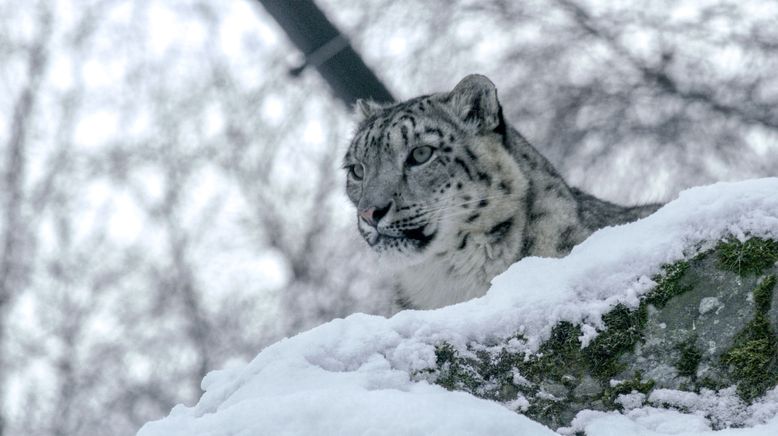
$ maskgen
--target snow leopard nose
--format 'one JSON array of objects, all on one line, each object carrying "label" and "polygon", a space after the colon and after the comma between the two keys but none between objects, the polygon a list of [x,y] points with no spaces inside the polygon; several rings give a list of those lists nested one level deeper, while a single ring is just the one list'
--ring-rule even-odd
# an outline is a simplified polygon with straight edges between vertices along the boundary
[{"label": "snow leopard nose", "polygon": [[391,206],[391,202],[385,206],[381,208],[371,207],[364,209],[359,211],[359,216],[368,224],[376,228],[378,222],[387,214]]}]

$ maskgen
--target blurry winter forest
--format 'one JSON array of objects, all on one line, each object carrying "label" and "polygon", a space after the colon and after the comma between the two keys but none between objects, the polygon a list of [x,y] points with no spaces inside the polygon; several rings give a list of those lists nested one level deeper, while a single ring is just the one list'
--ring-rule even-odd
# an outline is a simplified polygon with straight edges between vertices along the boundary
[{"label": "blurry winter forest", "polygon": [[[191,404],[200,396],[199,382],[207,371],[246,361],[271,342],[355,311],[386,314],[389,295],[353,231],[353,211],[344,199],[339,162],[352,129],[349,113],[312,68],[293,78],[288,72],[304,61],[269,15],[253,0],[0,0],[0,392],[0,435],[132,435],[144,421],[164,416],[175,403]],[[450,89],[464,74],[486,73],[497,85],[508,117],[573,183],[614,202],[666,201],[688,186],[778,174],[778,3],[758,0],[705,0],[634,2],[579,0],[368,1],[318,0],[322,8],[397,98]]]}]

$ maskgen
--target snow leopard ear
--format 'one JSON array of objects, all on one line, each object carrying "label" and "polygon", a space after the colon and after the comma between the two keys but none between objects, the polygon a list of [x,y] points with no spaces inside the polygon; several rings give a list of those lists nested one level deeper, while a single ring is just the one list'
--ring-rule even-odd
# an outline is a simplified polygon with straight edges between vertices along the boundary
[{"label": "snow leopard ear", "polygon": [[502,125],[502,115],[495,85],[485,76],[477,74],[471,74],[462,79],[447,96],[446,100],[458,116],[464,121],[470,123],[477,123],[480,131],[493,131]]},{"label": "snow leopard ear", "polygon": [[358,121],[362,121],[370,117],[376,113],[383,108],[380,104],[375,102],[371,100],[357,99],[354,108],[355,115]]}]

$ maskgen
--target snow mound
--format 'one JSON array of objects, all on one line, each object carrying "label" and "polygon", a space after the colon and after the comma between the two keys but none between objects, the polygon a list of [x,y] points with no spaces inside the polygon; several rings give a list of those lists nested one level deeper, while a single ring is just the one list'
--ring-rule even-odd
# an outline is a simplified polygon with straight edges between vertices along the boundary
[{"label": "snow mound", "polygon": [[[551,430],[499,404],[460,392],[452,392],[418,379],[417,374],[436,365],[435,346],[445,341],[460,349],[473,342],[487,345],[520,333],[529,340],[520,346],[535,350],[560,320],[585,324],[583,342],[594,338],[603,313],[620,303],[633,308],[639,304],[639,297],[656,285],[651,279],[664,265],[692,256],[730,235],[743,240],[748,236],[778,239],[778,177],[735,183],[721,183],[683,191],[677,199],[642,221],[598,231],[562,259],[525,258],[494,279],[492,288],[484,297],[433,311],[404,311],[389,319],[359,314],[331,322],[268,347],[245,367],[212,372],[203,381],[204,395],[194,407],[176,406],[167,418],[144,425],[138,436],[210,435],[446,435],[555,434]],[[645,406],[622,413],[583,411],[572,425],[591,436],[617,434],[710,434],[704,417]],[[721,435],[747,436],[778,433],[778,422],[773,413],[765,413],[752,428],[724,430]],[[776,405],[765,405],[761,410],[778,411]]]}]

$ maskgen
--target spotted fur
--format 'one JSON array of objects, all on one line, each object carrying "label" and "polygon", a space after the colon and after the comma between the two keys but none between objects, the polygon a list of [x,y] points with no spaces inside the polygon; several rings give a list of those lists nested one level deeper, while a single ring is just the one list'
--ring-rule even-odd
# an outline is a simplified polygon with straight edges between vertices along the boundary
[{"label": "spotted fur", "polygon": [[[494,85],[483,75],[466,76],[451,92],[418,97],[404,102],[384,106],[362,101],[356,105],[360,123],[344,159],[344,167],[347,171],[347,194],[358,210],[357,226],[361,235],[379,256],[379,267],[396,269],[398,300],[403,307],[435,308],[483,295],[493,277],[524,256],[562,256],[598,228],[634,220],[653,212],[659,205],[628,208],[603,201],[567,185],[551,164],[516,131],[505,123]],[[419,163],[414,156],[428,156],[423,147],[431,147],[429,160]],[[364,218],[367,210],[373,211],[372,220]]]}]

